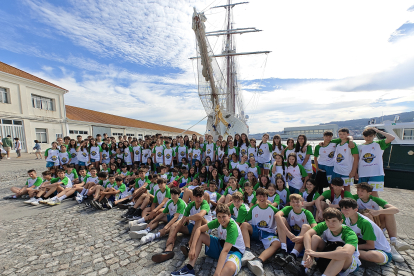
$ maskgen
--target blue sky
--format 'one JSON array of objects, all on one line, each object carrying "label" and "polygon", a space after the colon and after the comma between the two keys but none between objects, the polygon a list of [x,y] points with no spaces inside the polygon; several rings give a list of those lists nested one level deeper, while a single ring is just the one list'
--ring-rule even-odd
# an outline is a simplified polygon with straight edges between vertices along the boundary
[{"label": "blue sky", "polygon": [[[238,51],[272,50],[269,55],[243,57],[239,59],[246,113],[250,116],[249,124],[251,133],[282,130],[282,127],[317,124],[332,121],[370,117],[414,110],[414,50],[414,1],[298,1],[260,0],[234,8],[235,28],[256,27],[264,32],[237,36]],[[0,9],[0,60],[48,80],[69,90],[65,100],[66,104],[176,127],[188,128],[204,117],[205,113],[198,96],[192,61],[187,58],[195,56],[195,42],[190,23],[194,5],[207,14],[207,31],[222,29],[224,9],[211,9],[207,7],[224,4],[224,0],[162,0],[119,1],[115,0],[75,0],[61,1],[21,0],[4,2]],[[216,51],[220,50],[221,42],[214,38],[209,41]],[[205,130],[205,121],[193,128],[202,134]]]}]

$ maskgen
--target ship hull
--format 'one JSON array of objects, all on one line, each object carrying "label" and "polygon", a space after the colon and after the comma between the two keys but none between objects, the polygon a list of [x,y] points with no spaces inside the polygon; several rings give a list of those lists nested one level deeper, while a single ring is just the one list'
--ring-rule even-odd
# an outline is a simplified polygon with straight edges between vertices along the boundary
[{"label": "ship hull", "polygon": [[225,138],[230,135],[234,137],[236,133],[237,134],[241,134],[243,133],[248,134],[248,127],[245,122],[241,120],[233,115],[229,114],[223,117],[228,124],[230,124],[230,127],[228,128],[221,122],[220,121],[216,127],[214,117],[211,113],[208,117],[206,128],[206,133],[212,135],[214,140],[217,140],[219,135],[221,135]]},{"label": "ship hull", "polygon": [[409,145],[393,144],[384,151],[383,156],[384,167],[385,177],[384,183],[386,188],[396,188],[414,190],[414,155],[408,155],[409,150],[414,151],[414,145]]}]

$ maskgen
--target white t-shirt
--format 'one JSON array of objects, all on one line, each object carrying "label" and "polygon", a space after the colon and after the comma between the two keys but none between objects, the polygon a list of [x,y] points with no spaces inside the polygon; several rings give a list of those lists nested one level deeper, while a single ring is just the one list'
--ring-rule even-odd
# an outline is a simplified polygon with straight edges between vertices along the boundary
[{"label": "white t-shirt", "polygon": [[359,177],[366,177],[381,176],[385,175],[383,167],[383,160],[382,156],[385,149],[390,146],[390,143],[388,144],[385,143],[385,139],[379,141],[375,141],[372,143],[366,145],[364,144],[358,146],[359,156],[358,171]]},{"label": "white t-shirt", "polygon": [[358,154],[358,149],[355,143],[353,142],[356,146],[352,149],[350,149],[348,145],[348,141],[342,145],[338,144],[335,151],[334,162],[334,172],[341,175],[348,176],[352,170],[353,163],[354,159],[353,154]]},{"label": "white t-shirt", "polygon": [[141,162],[141,153],[142,149],[141,146],[138,145],[138,146],[133,147],[134,158],[134,162]]}]

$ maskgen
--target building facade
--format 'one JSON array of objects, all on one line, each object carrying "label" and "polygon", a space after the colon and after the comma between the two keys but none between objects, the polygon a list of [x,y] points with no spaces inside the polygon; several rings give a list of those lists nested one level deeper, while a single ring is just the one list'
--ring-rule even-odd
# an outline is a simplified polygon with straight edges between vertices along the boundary
[{"label": "building facade", "polygon": [[22,152],[31,152],[34,145],[34,140],[38,140],[44,150],[59,137],[69,136],[73,138],[81,134],[83,138],[93,135],[106,133],[111,136],[125,135],[140,138],[149,135],[160,133],[165,136],[175,136],[182,133],[190,135],[196,132],[187,131],[177,128],[132,119],[65,105],[64,96],[69,91],[47,81],[4,63],[0,62],[0,138],[10,135],[12,139],[18,137],[22,144]]},{"label": "building facade", "polygon": [[307,126],[295,127],[290,127],[284,128],[284,132],[280,135],[282,139],[295,138],[299,136],[297,135],[304,134],[309,139],[323,139],[323,134],[325,131],[329,131],[333,132],[333,138],[336,138],[338,134],[338,125],[334,124],[328,124],[324,125]]}]

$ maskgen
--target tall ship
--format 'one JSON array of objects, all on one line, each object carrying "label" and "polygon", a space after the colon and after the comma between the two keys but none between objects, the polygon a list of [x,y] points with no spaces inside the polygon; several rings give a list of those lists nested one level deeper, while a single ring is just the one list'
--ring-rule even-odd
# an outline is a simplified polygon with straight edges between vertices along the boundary
[{"label": "tall ship", "polygon": [[[207,114],[207,118],[206,133],[213,135],[215,139],[220,135],[225,136],[245,133],[249,134],[249,128],[247,123],[249,116],[245,114],[243,98],[237,72],[238,65],[237,60],[238,56],[257,54],[267,54],[271,51],[243,52],[236,52],[236,46],[235,35],[262,31],[253,27],[241,28],[234,28],[233,17],[233,8],[239,5],[248,3],[249,2],[234,3],[230,0],[228,0],[226,5],[212,7],[212,9],[222,8],[226,9],[226,29],[207,32],[205,24],[207,18],[203,12],[197,12],[195,7],[192,19],[192,29],[194,29],[197,46],[197,56],[192,58],[197,60],[198,92],[201,101]],[[207,38],[212,36],[223,36],[223,46],[220,53],[214,53]]]},{"label": "tall ship", "polygon": [[[385,176],[385,187],[407,189],[414,190],[414,122],[399,122],[399,116],[397,115],[393,121],[388,120],[377,124],[374,119],[369,123],[368,127],[375,127],[380,130],[392,134],[396,139],[392,141],[391,146],[386,149],[383,154],[383,160]],[[382,135],[377,133],[377,138],[384,139]]]}]

